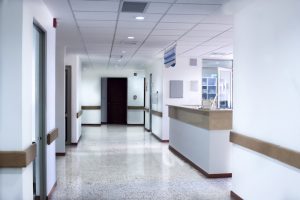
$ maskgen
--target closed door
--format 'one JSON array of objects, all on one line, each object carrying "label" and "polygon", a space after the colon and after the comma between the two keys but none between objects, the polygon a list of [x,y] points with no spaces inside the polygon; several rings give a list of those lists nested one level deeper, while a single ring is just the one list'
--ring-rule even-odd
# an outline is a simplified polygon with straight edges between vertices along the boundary
[{"label": "closed door", "polygon": [[109,124],[127,124],[127,78],[108,78],[107,81],[107,120]]},{"label": "closed door", "polygon": [[46,148],[45,120],[45,109],[46,105],[45,96],[45,62],[45,32],[39,27],[33,24],[33,50],[34,55],[33,59],[34,79],[33,94],[34,110],[33,114],[35,119],[33,122],[33,134],[34,132],[33,142],[35,142],[37,146],[37,156],[34,162],[33,167],[34,168],[33,175],[33,193],[36,199],[40,199],[42,200],[46,199],[47,192],[46,189],[46,155],[47,157]]}]

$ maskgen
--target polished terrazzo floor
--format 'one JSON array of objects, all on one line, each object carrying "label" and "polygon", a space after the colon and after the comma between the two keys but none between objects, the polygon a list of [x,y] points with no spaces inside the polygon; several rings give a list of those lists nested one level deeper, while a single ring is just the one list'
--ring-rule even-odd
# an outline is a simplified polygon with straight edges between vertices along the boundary
[{"label": "polished terrazzo floor", "polygon": [[230,200],[230,195],[231,179],[208,179],[199,173],[168,150],[168,144],[158,142],[158,141],[141,127],[113,126],[103,126],[98,128],[88,127],[83,127],[82,132],[82,137],[77,147],[73,146],[68,146],[66,150],[66,156],[62,157],[57,157],[57,186],[52,196],[51,200],[67,200],[71,199],[94,200],[120,200],[124,199],[135,200],[198,200]]}]

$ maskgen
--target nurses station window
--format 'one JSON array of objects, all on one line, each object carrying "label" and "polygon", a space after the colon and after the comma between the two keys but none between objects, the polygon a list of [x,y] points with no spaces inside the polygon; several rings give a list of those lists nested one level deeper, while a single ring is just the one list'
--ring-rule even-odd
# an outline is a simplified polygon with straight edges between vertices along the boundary
[{"label": "nurses station window", "polygon": [[232,104],[232,76],[233,60],[215,60],[205,59],[203,60],[202,83],[202,98],[203,104],[207,104],[207,102],[212,104],[216,104],[217,108],[222,109],[231,109],[233,105]]}]

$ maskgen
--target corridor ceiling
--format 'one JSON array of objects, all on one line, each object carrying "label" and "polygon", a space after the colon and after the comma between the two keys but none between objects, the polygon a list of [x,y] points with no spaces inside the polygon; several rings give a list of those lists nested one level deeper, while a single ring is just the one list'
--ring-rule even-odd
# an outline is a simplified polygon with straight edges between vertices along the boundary
[{"label": "corridor ceiling", "polygon": [[[65,45],[67,48],[67,53],[72,53],[85,55],[86,59],[95,65],[106,66],[129,66],[141,67],[146,60],[152,59],[158,57],[162,57],[164,50],[174,44],[177,44],[177,55],[193,58],[198,57],[223,58],[232,58],[233,21],[232,16],[223,14],[222,7],[227,0],[128,0],[128,2],[147,2],[147,5],[143,13],[127,12],[122,12],[123,0],[44,0],[44,1],[52,13],[58,20],[59,25],[57,32],[58,45]],[[136,17],[144,17],[144,20],[137,20]],[[135,37],[130,39],[127,37]]]}]

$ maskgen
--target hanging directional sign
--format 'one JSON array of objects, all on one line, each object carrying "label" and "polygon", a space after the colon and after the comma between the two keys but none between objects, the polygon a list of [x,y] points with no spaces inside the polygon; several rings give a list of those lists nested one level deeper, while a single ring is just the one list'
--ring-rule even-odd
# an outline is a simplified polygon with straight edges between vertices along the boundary
[{"label": "hanging directional sign", "polygon": [[176,45],[174,45],[174,46],[165,51],[164,56],[164,63],[166,67],[175,67],[176,63]]}]

